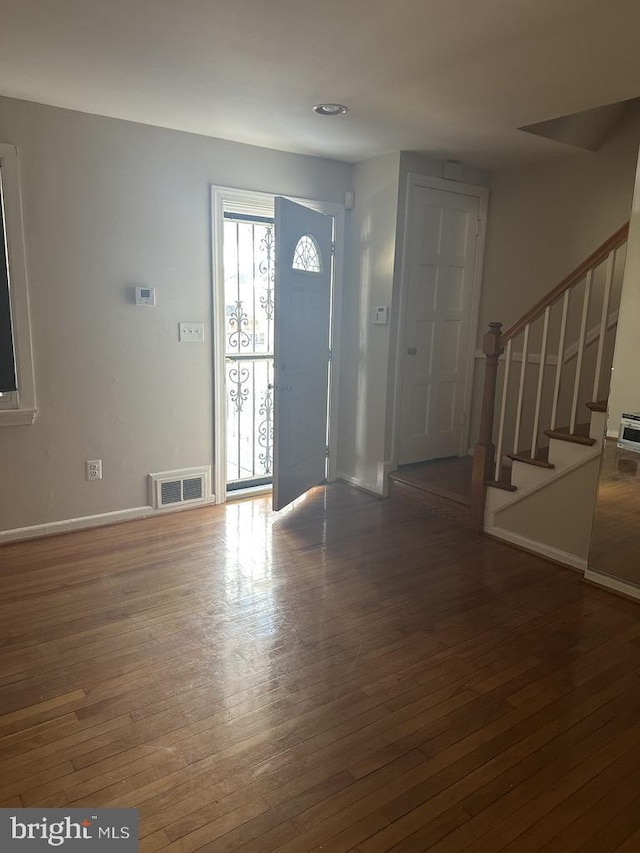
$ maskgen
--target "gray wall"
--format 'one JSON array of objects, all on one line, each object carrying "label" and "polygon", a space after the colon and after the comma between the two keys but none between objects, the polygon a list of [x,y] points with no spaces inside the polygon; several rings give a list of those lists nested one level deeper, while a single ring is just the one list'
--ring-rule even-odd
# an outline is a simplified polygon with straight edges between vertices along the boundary
[{"label": "gray wall", "polygon": [[[635,104],[627,112],[599,152],[571,154],[518,168],[500,171],[493,174],[477,345],[481,347],[481,339],[490,321],[501,321],[506,328],[520,317],[602,243],[629,218],[640,135],[640,105]],[[477,439],[484,369],[482,360],[476,362],[472,411],[471,444]],[[555,352],[556,339],[550,338],[549,353]],[[575,340],[569,335],[568,344]]]},{"label": "gray wall", "polygon": [[[351,167],[343,163],[295,155],[13,100],[0,98],[0,141],[17,145],[20,156],[37,399],[40,413],[34,426],[0,426],[0,530],[147,505],[147,473],[212,463],[213,432],[212,413],[210,184],[219,184],[341,203],[351,184]],[[178,344],[177,325],[180,320],[206,321],[207,346]],[[134,282],[157,288],[157,307],[136,309],[129,301],[128,290]],[[95,483],[84,482],[84,459],[102,458],[105,479]]]}]

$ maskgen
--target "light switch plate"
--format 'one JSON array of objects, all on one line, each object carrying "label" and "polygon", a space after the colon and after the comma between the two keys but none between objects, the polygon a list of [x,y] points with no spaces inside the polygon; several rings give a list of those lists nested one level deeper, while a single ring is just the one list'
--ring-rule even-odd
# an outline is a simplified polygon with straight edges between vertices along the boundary
[{"label": "light switch plate", "polygon": [[179,341],[181,342],[204,343],[204,323],[190,322],[179,322]]},{"label": "light switch plate", "polygon": [[388,306],[378,306],[373,309],[373,324],[384,325],[388,324],[389,310]]}]

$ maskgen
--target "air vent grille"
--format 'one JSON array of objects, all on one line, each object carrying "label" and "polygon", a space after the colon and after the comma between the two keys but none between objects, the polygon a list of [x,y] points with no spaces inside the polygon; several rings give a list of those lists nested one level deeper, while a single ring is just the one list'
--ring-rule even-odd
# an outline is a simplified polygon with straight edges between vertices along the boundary
[{"label": "air vent grille", "polygon": [[203,496],[203,480],[201,476],[196,478],[191,478],[183,480],[183,501],[200,500]]},{"label": "air vent grille", "polygon": [[167,505],[181,502],[182,498],[182,485],[181,481],[177,480],[176,481],[164,482],[160,483],[161,491],[161,505]]},{"label": "air vent grille", "polygon": [[194,504],[208,502],[209,496],[209,468],[201,469],[187,469],[150,475],[150,504],[157,509],[169,508],[181,504]]}]

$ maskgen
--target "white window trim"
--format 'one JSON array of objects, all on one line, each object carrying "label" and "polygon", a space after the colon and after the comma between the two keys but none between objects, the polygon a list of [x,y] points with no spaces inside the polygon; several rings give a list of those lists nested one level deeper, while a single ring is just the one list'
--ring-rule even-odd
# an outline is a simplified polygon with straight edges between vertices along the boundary
[{"label": "white window trim", "polygon": [[335,228],[334,278],[332,300],[331,347],[331,375],[328,420],[329,424],[329,450],[327,470],[327,478],[329,482],[337,479],[338,410],[340,363],[340,339],[344,261],[345,205],[291,196],[283,193],[270,193],[213,185],[211,189],[212,228],[213,317],[212,321],[214,393],[214,490],[218,503],[226,502],[226,420],[224,322],[224,279],[222,257],[224,211],[229,210],[238,213],[257,214],[274,217],[274,196],[280,195],[294,202],[334,217]]},{"label": "white window trim", "polygon": [[37,414],[34,378],[25,246],[18,157],[16,146],[0,142],[0,155],[9,277],[9,285],[18,391],[5,399],[13,408],[4,408],[0,401],[0,426],[28,425],[33,423]]}]

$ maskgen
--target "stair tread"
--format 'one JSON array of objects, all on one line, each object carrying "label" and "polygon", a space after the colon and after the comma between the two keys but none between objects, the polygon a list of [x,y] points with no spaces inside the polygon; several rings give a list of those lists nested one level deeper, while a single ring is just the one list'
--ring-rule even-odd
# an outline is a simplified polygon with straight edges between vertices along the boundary
[{"label": "stair tread", "polygon": [[485,481],[485,485],[500,489],[506,491],[513,492],[517,492],[517,487],[508,482],[502,480],[498,481],[490,480]]},{"label": "stair tread", "polygon": [[508,454],[508,458],[513,460],[548,469],[555,469],[554,465],[548,461],[549,447],[538,449],[535,458],[531,458],[531,451],[522,451],[518,453]]},{"label": "stair tread", "polygon": [[594,401],[586,404],[586,406],[589,410],[593,412],[597,412],[606,413],[608,404],[608,400],[604,400]]},{"label": "stair tread", "polygon": [[580,444],[586,446],[592,446],[596,444],[596,439],[589,437],[590,424],[577,424],[572,434],[569,427],[564,427],[553,430],[545,430],[545,435],[548,437],[572,443]]}]

